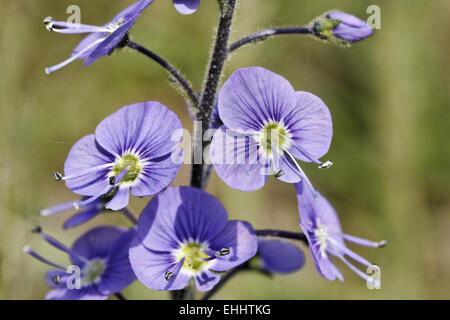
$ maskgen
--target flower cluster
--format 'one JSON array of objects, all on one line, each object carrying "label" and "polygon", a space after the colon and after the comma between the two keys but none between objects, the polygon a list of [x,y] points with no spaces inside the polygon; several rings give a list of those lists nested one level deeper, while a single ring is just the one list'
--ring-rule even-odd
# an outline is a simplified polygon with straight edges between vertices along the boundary
[{"label": "flower cluster", "polygon": [[[310,34],[323,39],[337,38],[349,42],[360,41],[373,33],[366,24],[353,16],[340,12],[331,12],[317,19],[312,27],[271,30],[246,37],[228,48],[228,38],[236,0],[220,0],[221,20],[205,87],[200,94],[194,93],[188,81],[170,64],[150,50],[130,41],[128,33],[143,11],[153,0],[140,0],[128,7],[106,24],[99,26],[69,23],[46,18],[44,22],[48,30],[65,34],[88,33],[67,60],[46,70],[48,74],[77,59],[84,59],[87,66],[118,48],[128,46],[155,61],[173,76],[188,98],[192,119],[202,120],[202,127],[214,130],[208,155],[217,174],[229,187],[248,192],[262,188],[271,176],[295,186],[302,233],[276,230],[255,230],[248,221],[228,219],[227,211],[218,199],[204,191],[202,182],[209,177],[203,163],[192,166],[192,186],[170,186],[181,168],[184,153],[180,146],[183,128],[177,115],[156,100],[127,105],[102,120],[93,133],[81,138],[72,147],[64,164],[64,173],[54,172],[54,178],[65,182],[68,189],[81,197],[77,200],[65,202],[40,211],[43,217],[74,209],[79,211],[67,219],[62,227],[72,228],[89,221],[104,211],[122,212],[134,225],[130,228],[103,226],[91,229],[77,239],[70,249],[37,227],[34,231],[50,244],[69,255],[72,265],[67,266],[48,260],[26,245],[24,252],[55,268],[47,272],[46,281],[51,288],[46,299],[105,299],[114,294],[122,298],[121,291],[137,279],[152,290],[190,291],[192,282],[199,292],[210,291],[209,295],[237,270],[255,270],[268,274],[283,274],[298,271],[305,263],[305,256],[297,246],[285,240],[265,238],[269,236],[303,241],[308,246],[318,273],[329,280],[344,279],[330,258],[335,256],[361,277],[374,285],[379,283],[354,266],[349,258],[365,266],[373,265],[346,247],[345,240],[364,246],[381,247],[386,242],[374,242],[342,233],[337,215],[331,205],[315,188],[298,162],[315,163],[320,169],[329,168],[333,162],[322,159],[329,150],[333,134],[331,113],[324,101],[312,93],[296,90],[284,77],[261,67],[250,67],[237,70],[218,88],[223,66],[230,52],[249,42],[254,42],[278,34],[295,33]],[[191,14],[198,9],[200,0],[173,0],[173,5],[181,14]],[[131,195],[138,197],[152,197],[137,219],[128,207]],[[203,151],[207,150],[208,142],[193,143]]]}]

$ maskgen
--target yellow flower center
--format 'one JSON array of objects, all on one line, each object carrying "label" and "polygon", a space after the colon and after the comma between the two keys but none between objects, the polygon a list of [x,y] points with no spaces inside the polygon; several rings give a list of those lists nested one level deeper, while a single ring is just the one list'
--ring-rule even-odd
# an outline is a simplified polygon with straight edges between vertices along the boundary
[{"label": "yellow flower center", "polygon": [[128,168],[127,172],[121,182],[129,183],[134,182],[138,177],[142,169],[142,164],[138,156],[131,154],[126,154],[116,160],[115,164],[111,171],[111,176],[116,176],[121,173],[124,169]]}]

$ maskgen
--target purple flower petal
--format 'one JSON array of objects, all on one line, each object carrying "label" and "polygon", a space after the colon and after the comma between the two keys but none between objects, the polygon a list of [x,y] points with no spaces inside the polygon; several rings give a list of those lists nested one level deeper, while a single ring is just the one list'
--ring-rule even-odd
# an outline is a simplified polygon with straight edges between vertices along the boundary
[{"label": "purple flower petal", "polygon": [[[111,254],[111,250],[114,246],[116,241],[125,233],[127,232],[127,229],[119,227],[105,226],[101,226],[90,230],[77,239],[72,246],[72,250],[76,252],[80,255],[88,259],[95,258],[106,258]],[[70,257],[72,262],[82,268],[86,262],[80,260],[77,256],[71,255]]]},{"label": "purple flower petal", "polygon": [[209,291],[210,290],[219,282],[220,278],[220,276],[211,272],[206,270],[207,271],[202,271],[200,274],[195,276],[195,280],[196,288],[201,292]]},{"label": "purple flower petal", "polygon": [[[297,193],[298,208],[300,216],[300,223],[306,234],[306,230],[311,230],[316,224],[318,218],[321,222],[321,223],[327,226],[329,232],[336,234],[341,234],[342,231],[338,217],[336,212],[328,200],[319,193],[316,199],[313,195],[303,179],[301,182],[295,185]],[[344,244],[343,239],[341,239],[339,244]]]},{"label": "purple flower petal", "polygon": [[210,268],[215,271],[225,271],[235,267],[245,262],[255,255],[257,251],[257,238],[252,226],[248,222],[242,221],[234,220],[228,222],[224,230],[211,241],[210,248],[214,251],[219,251],[224,248],[228,248],[230,251],[228,255],[222,256],[215,259],[215,264]]},{"label": "purple flower petal", "polygon": [[288,273],[296,271],[301,268],[302,268],[305,262],[305,258],[302,251],[298,248],[290,243],[277,240],[270,240],[258,239],[258,254],[261,260],[262,266],[266,271],[277,273]]},{"label": "purple flower petal", "polygon": [[138,183],[132,187],[132,194],[139,197],[144,196],[151,196],[157,194],[166,188],[167,186],[171,184],[181,167],[182,163],[181,161],[177,163],[171,156],[175,157],[176,153],[179,159],[182,159],[183,155],[183,151],[177,147],[172,153],[153,160],[146,165],[142,172]]},{"label": "purple flower petal", "polygon": [[[107,174],[109,171],[108,164],[113,162],[114,160],[113,156],[101,149],[97,147],[94,135],[89,135],[84,137],[74,144],[70,151],[68,156],[65,162],[64,169],[66,177],[66,186],[74,192],[78,194],[89,196],[98,196],[109,184]],[[95,170],[92,168],[98,168]],[[86,174],[80,174],[84,172]]]},{"label": "purple flower petal", "polygon": [[153,1],[154,0],[139,0],[134,3],[123,10],[118,14],[110,21],[115,22],[123,18],[124,21],[128,21],[129,19],[140,15],[140,13],[150,5]]},{"label": "purple flower petal", "polygon": [[190,239],[201,243],[209,240],[213,238],[222,231],[227,222],[227,214],[223,206],[217,199],[201,190],[189,187],[171,187],[159,194],[158,196],[151,200],[140,216],[138,227],[138,236],[147,248],[157,251],[171,251],[180,247],[182,243]]},{"label": "purple flower petal", "polygon": [[124,208],[128,205],[129,201],[130,193],[130,189],[127,185],[123,187],[119,187],[119,188],[114,196],[109,202],[105,204],[105,208],[113,210],[120,210]]},{"label": "purple flower petal", "polygon": [[143,243],[136,237],[131,245],[129,252],[129,258],[134,272],[139,280],[146,286],[155,290],[179,290],[184,288],[189,281],[190,275],[182,272],[174,273],[173,277],[170,281],[166,280],[166,272],[174,269],[177,263],[172,254],[164,252],[155,252],[145,247]]},{"label": "purple flower petal", "polygon": [[294,111],[286,121],[293,140],[292,145],[289,150],[294,157],[304,161],[311,161],[311,158],[318,159],[328,152],[331,143],[333,130],[332,129],[332,121],[330,113],[324,102],[316,96],[307,92],[299,91],[295,93],[295,100]]},{"label": "purple flower petal", "polygon": [[157,101],[147,101],[126,106],[104,119],[97,127],[95,133],[95,140],[106,150],[115,155],[121,155],[127,152],[134,151],[141,157],[150,160],[166,155],[176,148],[181,139],[181,136],[176,139],[171,138],[174,131],[182,129],[181,123],[177,115]]},{"label": "purple flower petal", "polygon": [[282,77],[270,71],[260,67],[251,67],[237,70],[229,78],[224,84],[219,93],[218,103],[219,115],[225,126],[240,133],[252,132],[261,130],[268,123],[274,121],[278,122],[288,115],[294,107],[291,102],[294,90],[290,83]]},{"label": "purple flower petal", "polygon": [[173,0],[173,3],[177,11],[182,14],[187,15],[194,13],[198,8],[200,3],[200,0]]},{"label": "purple flower petal", "polygon": [[268,178],[268,174],[267,166],[259,156],[257,143],[253,139],[228,130],[224,125],[215,132],[212,140],[210,150],[211,160],[218,175],[221,179],[231,187],[237,189],[244,191],[252,191],[261,188],[266,182]]},{"label": "purple flower petal", "polygon": [[[96,48],[96,46],[92,47],[91,49],[84,52],[83,51],[85,49],[90,45],[95,42],[107,36],[107,33],[97,32],[95,32],[88,35],[80,41],[80,43],[76,46],[71,55],[72,56],[77,56],[78,55],[78,59],[84,59],[90,55]],[[83,52],[80,56],[77,54]]]},{"label": "purple flower petal", "polygon": [[338,38],[351,42],[354,42],[362,40],[368,37],[373,34],[373,31],[368,24],[364,21],[352,15],[342,12],[332,12],[328,14],[329,18],[342,21],[337,27],[333,29],[333,35]]},{"label": "purple flower petal", "polygon": [[136,235],[136,228],[132,228],[122,234],[113,244],[110,250],[107,264],[100,281],[98,284],[98,289],[102,294],[109,295],[123,290],[136,280],[136,277],[131,267],[129,259],[129,250],[132,242]]},{"label": "purple flower petal", "polygon": [[115,31],[108,35],[106,39],[97,45],[89,54],[86,58],[84,64],[85,68],[95,62],[95,60],[111,53],[122,40],[128,32],[133,26],[138,18],[138,16],[135,16],[119,27]]}]

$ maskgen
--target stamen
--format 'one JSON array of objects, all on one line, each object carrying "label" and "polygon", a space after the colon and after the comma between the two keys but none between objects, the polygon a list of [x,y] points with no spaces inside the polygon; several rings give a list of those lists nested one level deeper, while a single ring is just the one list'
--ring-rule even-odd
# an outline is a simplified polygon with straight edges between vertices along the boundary
[{"label": "stamen", "polygon": [[174,275],[171,271],[167,271],[164,276],[166,280],[166,281],[170,281]]},{"label": "stamen", "polygon": [[298,170],[297,174],[299,175],[301,179],[305,179],[306,183],[311,191],[313,195],[314,198],[318,198],[318,194],[317,192],[300,166],[295,159],[287,150],[283,150],[285,155],[286,155],[292,164],[294,164],[295,168]]},{"label": "stamen", "polygon": [[333,162],[328,160],[329,161],[326,161],[319,165],[319,169],[326,169],[330,168],[333,164]]},{"label": "stamen", "polygon": [[54,19],[50,16],[46,17],[43,21],[44,25],[45,23],[46,28],[48,31],[52,31],[53,29],[53,21]]},{"label": "stamen", "polygon": [[216,252],[215,255],[216,257],[225,256],[229,254],[230,253],[230,249],[228,248],[222,248],[221,250]]},{"label": "stamen", "polygon": [[79,178],[87,174],[114,166],[114,163],[106,163],[108,164],[104,164],[96,166],[79,171],[75,174],[67,176],[62,177],[62,180],[74,179]]},{"label": "stamen", "polygon": [[55,171],[54,173],[53,171],[53,177],[56,181],[60,181],[65,177],[59,172]]},{"label": "stamen", "polygon": [[371,278],[374,282],[371,283],[375,286],[379,285],[377,284],[379,283],[370,276],[366,274],[357,268],[347,260],[343,257],[340,257],[341,260],[354,272],[359,276],[366,281],[370,280]]},{"label": "stamen", "polygon": [[281,169],[277,169],[274,174],[275,177],[278,178],[284,175],[284,171]]},{"label": "stamen", "polygon": [[37,233],[46,241],[53,246],[60,250],[76,257],[85,262],[88,262],[88,259],[71,249],[66,246],[50,236],[42,232],[42,228],[40,226],[36,226],[32,231],[32,232]]},{"label": "stamen", "polygon": [[33,251],[29,245],[27,245],[23,247],[23,251],[38,260],[46,264],[58,269],[63,270],[65,271],[67,268],[59,264],[53,262],[47,259],[46,259],[34,251]]},{"label": "stamen", "polygon": [[47,216],[62,212],[68,210],[73,209],[73,201],[69,201],[71,202],[67,202],[60,204],[56,205],[52,207],[41,210],[40,213],[41,216]]},{"label": "stamen", "polygon": [[387,243],[386,239],[378,242],[368,240],[351,235],[346,234],[342,233],[335,233],[340,236],[341,236],[346,240],[350,242],[354,243],[358,245],[363,246],[378,248],[385,246]]},{"label": "stamen", "polygon": [[56,285],[59,285],[61,283],[61,279],[60,275],[57,275],[53,277],[52,280]]},{"label": "stamen", "polygon": [[46,74],[49,74],[55,71],[60,69],[65,66],[69,64],[80,57],[82,55],[90,50],[96,45],[100,43],[106,39],[106,37],[105,37],[95,41],[85,48],[76,54],[72,56],[66,60],[54,66],[45,69]]}]

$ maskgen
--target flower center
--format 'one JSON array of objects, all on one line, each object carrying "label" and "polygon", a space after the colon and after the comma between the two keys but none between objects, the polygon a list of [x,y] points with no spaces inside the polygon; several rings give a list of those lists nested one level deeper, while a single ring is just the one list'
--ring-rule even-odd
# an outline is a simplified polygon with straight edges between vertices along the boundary
[{"label": "flower center", "polygon": [[285,148],[289,141],[289,134],[286,128],[280,124],[276,122],[271,122],[266,125],[261,131],[259,137],[259,143],[263,150],[267,155],[271,155],[274,149],[279,150]]},{"label": "flower center", "polygon": [[328,243],[327,244],[328,238],[328,231],[326,227],[321,223],[319,219],[317,219],[317,227],[314,232],[315,235],[319,244],[320,251],[323,257],[327,256],[326,255],[326,251]]},{"label": "flower center", "polygon": [[94,283],[98,283],[105,268],[106,262],[102,259],[95,259],[90,261],[84,266],[83,270],[82,285],[88,285]]},{"label": "flower center", "polygon": [[186,258],[183,264],[184,269],[195,274],[204,269],[209,262],[204,260],[211,257],[203,251],[207,248],[201,244],[192,242],[184,245],[179,251],[177,257],[179,262],[182,258]]},{"label": "flower center", "polygon": [[110,173],[110,176],[116,176],[121,173],[124,169],[128,168],[128,170],[124,177],[123,176],[122,182],[128,183],[132,183],[137,179],[139,175],[142,170],[142,163],[140,159],[137,155],[129,153],[124,155],[116,160],[115,164]]}]

